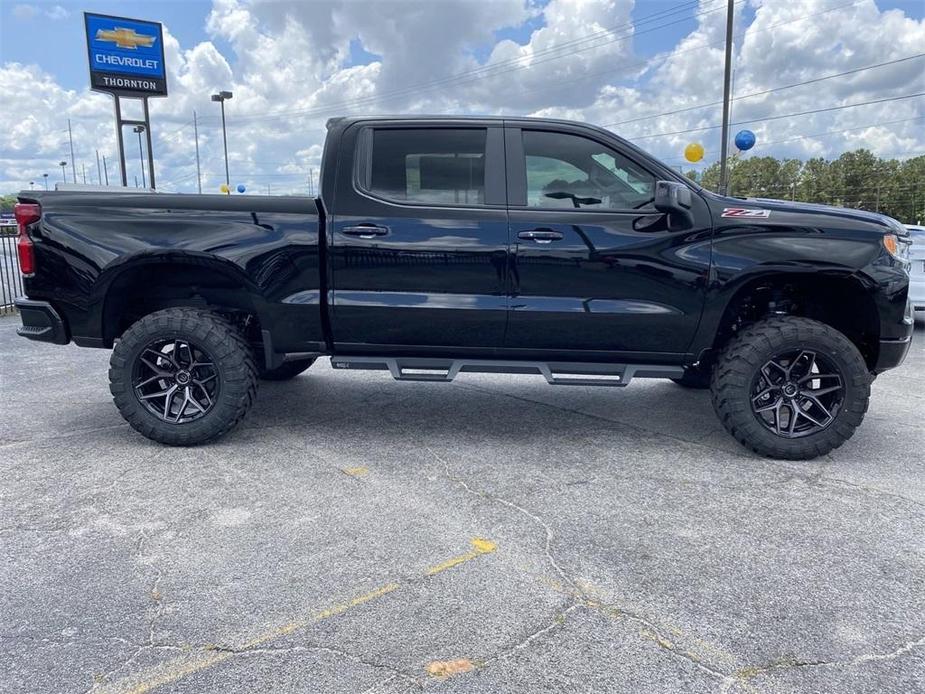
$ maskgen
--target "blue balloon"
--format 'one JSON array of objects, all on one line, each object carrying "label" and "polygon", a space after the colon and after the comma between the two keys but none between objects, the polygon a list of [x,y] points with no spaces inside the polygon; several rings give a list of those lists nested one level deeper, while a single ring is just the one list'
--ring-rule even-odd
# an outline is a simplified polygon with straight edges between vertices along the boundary
[{"label": "blue balloon", "polygon": [[741,130],[736,135],[734,141],[737,148],[742,151],[746,151],[752,148],[756,142],[756,136],[751,130]]},{"label": "blue balloon", "polygon": [[236,190],[237,188],[237,192],[241,193],[245,193],[246,188],[244,184],[238,184]]}]

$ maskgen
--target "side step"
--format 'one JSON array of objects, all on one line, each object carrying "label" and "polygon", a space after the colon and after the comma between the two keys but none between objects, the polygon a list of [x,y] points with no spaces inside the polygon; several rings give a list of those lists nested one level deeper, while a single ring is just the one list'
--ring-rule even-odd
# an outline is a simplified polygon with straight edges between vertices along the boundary
[{"label": "side step", "polygon": [[682,366],[568,362],[541,362],[470,359],[459,359],[347,356],[331,356],[332,367],[336,369],[388,370],[394,379],[402,381],[420,381],[451,382],[460,372],[482,373],[541,374],[551,385],[568,385],[620,387],[628,385],[633,378],[680,378],[685,373]]}]

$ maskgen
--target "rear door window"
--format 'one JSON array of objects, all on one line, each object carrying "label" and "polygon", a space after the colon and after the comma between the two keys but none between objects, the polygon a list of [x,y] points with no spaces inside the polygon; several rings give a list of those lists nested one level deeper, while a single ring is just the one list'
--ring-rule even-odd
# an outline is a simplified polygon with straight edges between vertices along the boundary
[{"label": "rear door window", "polygon": [[380,129],[372,129],[367,171],[361,173],[361,185],[368,192],[385,199],[403,203],[474,206],[485,204],[485,168],[487,132],[485,128],[406,128]]}]

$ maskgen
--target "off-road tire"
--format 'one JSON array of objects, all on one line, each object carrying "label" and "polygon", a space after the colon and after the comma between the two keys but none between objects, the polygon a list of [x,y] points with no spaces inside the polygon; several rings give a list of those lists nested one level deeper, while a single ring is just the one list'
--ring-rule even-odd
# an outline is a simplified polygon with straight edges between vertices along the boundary
[{"label": "off-road tire", "polygon": [[[862,421],[869,402],[871,377],[863,358],[854,344],[840,332],[821,322],[799,317],[775,317],[752,325],[733,338],[720,355],[713,373],[711,385],[713,406],[720,420],[732,436],[748,449],[767,457],[794,460],[807,460],[829,453],[849,439]],[[800,438],[785,438],[774,433],[761,424],[752,407],[753,385],[761,367],[775,355],[787,350],[810,350],[822,355],[832,362],[840,373],[844,387],[841,404],[831,423],[821,430]]]},{"label": "off-road tire", "polygon": [[709,389],[711,384],[711,372],[698,369],[687,368],[681,378],[672,378],[671,381],[685,388],[694,389]]},{"label": "off-road tire", "polygon": [[312,366],[316,358],[309,358],[293,361],[285,362],[278,367],[271,369],[261,369],[258,376],[260,379],[270,381],[282,381],[289,380],[302,373]]},{"label": "off-road tire", "polygon": [[[115,345],[110,361],[110,389],[117,408],[125,420],[137,431],[149,439],[172,446],[190,446],[209,442],[225,434],[238,424],[253,404],[256,394],[257,371],[253,351],[242,335],[230,322],[210,311],[192,308],[171,308],[147,315],[132,325]],[[197,420],[176,424],[165,421],[149,411],[136,396],[133,381],[136,359],[152,342],[163,339],[188,340],[204,348],[211,357],[221,385],[209,410]]]}]

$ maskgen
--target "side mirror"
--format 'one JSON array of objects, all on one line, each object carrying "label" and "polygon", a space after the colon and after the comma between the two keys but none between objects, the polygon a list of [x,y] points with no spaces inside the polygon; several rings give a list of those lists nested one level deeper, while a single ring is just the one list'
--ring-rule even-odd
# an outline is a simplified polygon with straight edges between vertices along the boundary
[{"label": "side mirror", "polygon": [[[654,202],[654,207],[659,211],[669,214],[669,220],[682,222],[681,226],[685,227],[693,225],[693,216],[691,212],[692,198],[690,189],[681,183],[670,181],[661,180],[656,182]],[[668,226],[676,226],[670,222]]]}]

